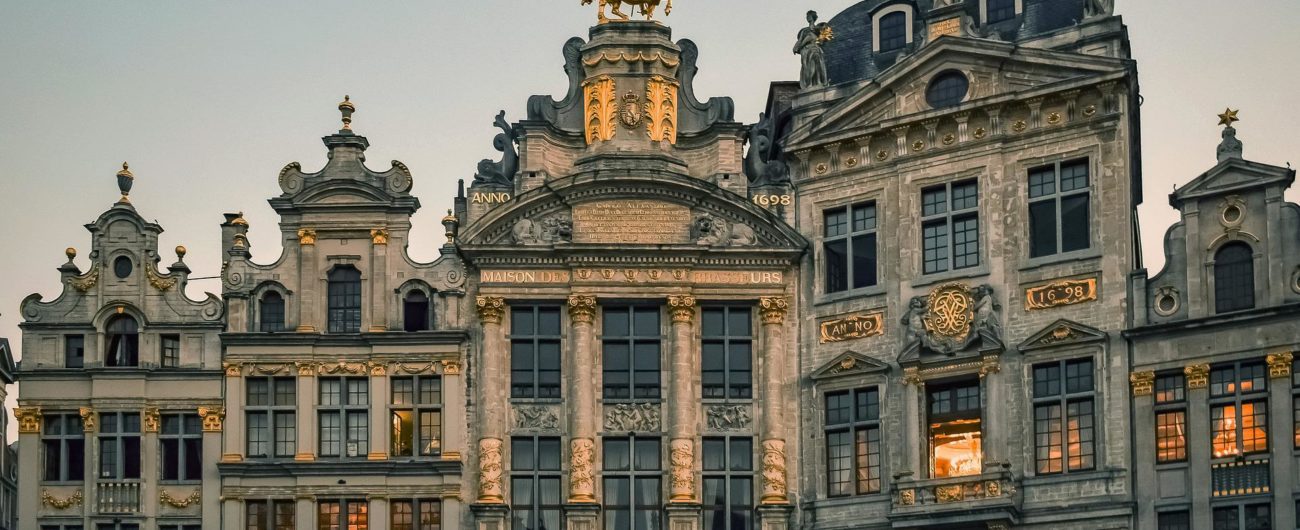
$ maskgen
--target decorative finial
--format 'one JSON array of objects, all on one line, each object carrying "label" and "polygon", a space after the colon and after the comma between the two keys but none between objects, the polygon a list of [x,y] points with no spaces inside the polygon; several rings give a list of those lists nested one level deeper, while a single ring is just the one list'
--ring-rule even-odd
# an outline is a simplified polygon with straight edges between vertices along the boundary
[{"label": "decorative finial", "polygon": [[[626,21],[630,19],[629,15],[622,12],[621,8],[623,4],[628,4],[633,10],[633,15],[638,7],[647,21],[653,20],[654,13],[661,3],[665,3],[664,15],[670,15],[672,10],[672,0],[626,0],[599,0],[598,24],[604,24],[611,21],[605,14],[607,5],[612,6],[611,14],[617,17],[617,21]],[[590,5],[594,0],[582,0],[582,5]]]},{"label": "decorative finial", "polygon": [[231,225],[248,226],[248,222],[243,217],[244,213],[242,211],[237,214],[237,217],[230,222]]},{"label": "decorative finial", "polygon": [[446,236],[448,245],[454,244],[456,229],[459,223],[458,218],[454,215],[452,210],[448,208],[447,215],[442,220],[441,222],[444,226],[446,231],[445,236]]},{"label": "decorative finial", "polygon": [[1231,127],[1234,122],[1240,121],[1237,117],[1239,110],[1233,110],[1229,108],[1225,108],[1225,112],[1218,115],[1219,119],[1219,125]]},{"label": "decorative finial", "polygon": [[178,245],[175,249],[175,252],[178,258],[178,261],[183,261],[184,257],[187,253],[186,247],[182,245]]},{"label": "decorative finial", "polygon": [[120,203],[130,203],[128,196],[133,184],[134,178],[133,174],[129,170],[129,164],[125,160],[122,164],[122,170],[116,174],[117,180],[121,194]]},{"label": "decorative finial", "polygon": [[350,96],[346,94],[343,101],[339,103],[338,108],[342,115],[343,130],[351,130],[352,115],[356,109],[354,104],[350,102]]},{"label": "decorative finial", "polygon": [[67,247],[65,250],[65,254],[70,262],[77,256],[77,250],[72,247]]}]

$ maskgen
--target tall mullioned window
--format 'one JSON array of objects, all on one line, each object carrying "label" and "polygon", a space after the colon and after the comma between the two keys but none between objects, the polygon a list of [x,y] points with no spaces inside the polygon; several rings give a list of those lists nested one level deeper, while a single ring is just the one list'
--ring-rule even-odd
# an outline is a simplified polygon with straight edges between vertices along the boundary
[{"label": "tall mullioned window", "polygon": [[245,530],[295,530],[296,506],[293,500],[250,500],[245,502]]},{"label": "tall mullioned window", "polygon": [[347,378],[320,378],[318,424],[319,422],[319,455],[325,457],[366,458],[369,451],[369,380],[364,377],[351,377]]},{"label": "tall mullioned window", "polygon": [[296,380],[291,377],[254,377],[245,379],[246,391],[246,403],[245,407],[247,458],[290,458],[296,455]]},{"label": "tall mullioned window", "polygon": [[527,399],[553,399],[561,397],[562,358],[561,353],[561,308],[557,306],[511,306],[511,327],[510,331],[511,351],[511,397]]},{"label": "tall mullioned window", "polygon": [[141,426],[139,413],[99,413],[99,479],[137,479],[141,477]]},{"label": "tall mullioned window", "polygon": [[887,52],[903,48],[907,42],[907,15],[903,12],[893,12],[882,16],[879,20],[878,36],[879,38],[879,52]]},{"label": "tall mullioned window", "polygon": [[1185,511],[1172,511],[1170,512],[1162,512],[1157,514],[1157,530],[1191,530],[1189,512]]},{"label": "tall mullioned window", "polygon": [[318,503],[317,530],[369,530],[368,521],[368,502],[364,499],[346,499],[344,500],[322,501]]},{"label": "tall mullioned window", "polygon": [[825,293],[833,293],[877,285],[877,212],[874,202],[865,202],[846,207],[829,210],[824,213],[824,235],[823,246],[825,265]]},{"label": "tall mullioned window", "polygon": [[655,306],[604,307],[603,319],[604,399],[656,399],[660,398],[661,374],[661,351],[660,308]]},{"label": "tall mullioned window", "polygon": [[1031,169],[1029,175],[1030,257],[1039,257],[1090,248],[1090,213],[1089,160],[1083,159],[1056,163]]},{"label": "tall mullioned window", "polygon": [[1095,415],[1093,361],[1089,359],[1076,359],[1034,365],[1033,393],[1036,455],[1036,473],[1040,475],[1095,469]]},{"label": "tall mullioned window", "polygon": [[706,399],[748,399],[752,397],[752,353],[753,341],[752,310],[747,307],[720,306],[702,308],[702,396]]},{"label": "tall mullioned window", "polygon": [[1216,252],[1214,264],[1215,298],[1216,313],[1221,313],[1249,309],[1255,306],[1253,257],[1251,247],[1245,243],[1233,242],[1225,245]]},{"label": "tall mullioned window", "polygon": [[549,437],[516,437],[511,440],[511,513],[513,530],[543,530],[560,529],[564,501],[561,465],[561,443],[559,438]]},{"label": "tall mullioned window", "polygon": [[661,442],[659,438],[624,437],[620,438],[606,437],[603,441],[604,469],[603,476],[604,530],[658,530],[662,529]]},{"label": "tall mullioned window", "polygon": [[1266,364],[1260,362],[1242,362],[1213,367],[1210,374],[1210,393],[1212,458],[1233,457],[1255,453],[1266,453],[1269,447],[1267,438],[1268,422],[1268,376]]},{"label": "tall mullioned window", "polygon": [[922,228],[923,272],[928,274],[979,266],[980,262],[979,250],[980,234],[978,211],[978,183],[974,179],[925,188],[922,192]]},{"label": "tall mullioned window", "polygon": [[392,397],[391,412],[391,451],[393,456],[429,456],[441,453],[442,399],[441,378],[437,376],[423,376],[419,377],[394,377],[390,380]]},{"label": "tall mullioned window", "polygon": [[1155,382],[1156,426],[1156,457],[1158,463],[1178,462],[1187,460],[1186,443],[1186,413],[1187,407],[1184,375],[1180,373],[1157,375]]},{"label": "tall mullioned window", "polygon": [[704,528],[708,530],[749,530],[753,529],[754,450],[752,437],[707,437],[702,440],[703,498]]},{"label": "tall mullioned window", "polygon": [[139,365],[139,329],[137,321],[129,315],[119,315],[114,317],[107,323],[105,331],[107,335],[105,357],[105,366],[114,367],[134,367]]},{"label": "tall mullioned window", "polygon": [[932,477],[937,478],[975,475],[983,472],[981,387],[979,378],[971,377],[954,381],[926,386],[930,443],[930,455],[933,468]]},{"label": "tall mullioned window", "polygon": [[1267,502],[1259,503],[1248,503],[1240,505],[1214,507],[1212,513],[1212,530],[1272,530],[1271,504]]},{"label": "tall mullioned window", "polygon": [[333,333],[356,333],[360,331],[361,321],[361,274],[357,269],[350,267],[338,267],[331,271],[328,278],[328,332]]},{"label": "tall mullioned window", "polygon": [[876,493],[881,492],[881,467],[880,404],[878,387],[826,393],[825,421],[828,491],[830,496],[844,496],[857,494]]},{"label": "tall mullioned window", "polygon": [[277,332],[284,331],[285,325],[285,301],[280,293],[273,291],[268,291],[262,297],[259,303],[259,328],[261,332]]},{"label": "tall mullioned window", "polygon": [[159,437],[162,465],[161,479],[165,481],[196,482],[202,480],[202,439],[201,418],[196,414],[168,414],[161,417],[161,430]]},{"label": "tall mullioned window", "polygon": [[84,480],[85,452],[85,438],[82,418],[76,414],[46,414],[43,418],[43,427],[41,436],[44,460],[44,471],[42,480],[52,482],[78,482]]},{"label": "tall mullioned window", "polygon": [[180,358],[180,342],[179,335],[172,334],[160,335],[160,344],[161,348],[160,357],[162,367],[174,368],[179,366]]},{"label": "tall mullioned window", "polygon": [[390,506],[391,530],[442,530],[441,500],[437,499],[392,500]]}]

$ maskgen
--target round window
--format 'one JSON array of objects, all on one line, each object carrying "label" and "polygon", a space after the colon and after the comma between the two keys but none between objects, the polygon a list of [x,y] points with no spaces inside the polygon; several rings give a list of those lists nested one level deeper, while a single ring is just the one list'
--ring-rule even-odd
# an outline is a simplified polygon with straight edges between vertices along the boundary
[{"label": "round window", "polygon": [[126,256],[120,256],[115,259],[113,266],[114,273],[119,278],[125,279],[131,275],[133,268],[133,264],[130,258]]},{"label": "round window", "polygon": [[1155,312],[1161,316],[1170,316],[1177,312],[1179,308],[1179,300],[1176,291],[1163,289],[1156,295],[1155,302]]},{"label": "round window", "polygon": [[1235,224],[1241,221],[1242,215],[1241,209],[1235,205],[1231,205],[1223,210],[1223,220],[1229,224]]},{"label": "round window", "polygon": [[931,107],[936,108],[950,107],[960,104],[966,97],[969,87],[969,81],[965,75],[955,70],[948,70],[937,75],[933,78],[927,90],[927,100]]}]

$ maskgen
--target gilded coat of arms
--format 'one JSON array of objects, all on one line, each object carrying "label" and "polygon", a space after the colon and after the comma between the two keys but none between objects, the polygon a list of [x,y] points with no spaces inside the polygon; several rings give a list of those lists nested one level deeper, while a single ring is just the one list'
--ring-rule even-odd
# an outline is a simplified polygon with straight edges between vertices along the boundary
[{"label": "gilded coat of arms", "polygon": [[642,122],[644,110],[639,100],[639,96],[634,92],[630,90],[622,97],[622,103],[619,114],[620,120],[624,126],[630,129],[636,128]]},{"label": "gilded coat of arms", "polygon": [[922,320],[927,332],[951,340],[956,343],[964,343],[970,335],[974,321],[974,301],[969,287],[960,283],[948,283],[935,288],[928,296],[928,309]]}]

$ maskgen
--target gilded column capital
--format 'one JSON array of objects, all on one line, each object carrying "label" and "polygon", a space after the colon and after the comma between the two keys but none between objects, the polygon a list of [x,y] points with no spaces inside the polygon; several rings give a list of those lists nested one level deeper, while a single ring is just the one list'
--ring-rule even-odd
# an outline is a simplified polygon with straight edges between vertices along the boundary
[{"label": "gilded column capital", "polygon": [[505,307],[504,299],[502,297],[482,296],[478,296],[476,300],[476,308],[480,319],[483,324],[500,324],[504,315]]},{"label": "gilded column capital", "polygon": [[764,324],[782,324],[788,310],[789,303],[787,297],[764,297],[759,300],[760,310]]},{"label": "gilded column capital", "polygon": [[40,407],[31,406],[29,407],[14,407],[14,413],[18,423],[18,432],[21,434],[40,434],[43,415]]},{"label": "gilded column capital", "polygon": [[595,447],[594,440],[587,438],[574,438],[571,442],[570,484],[569,503],[595,503],[594,463]]},{"label": "gilded column capital", "polygon": [[223,363],[223,367],[226,377],[238,377],[242,376],[243,369],[243,365],[240,363]]},{"label": "gilded column capital", "polygon": [[504,500],[502,480],[503,476],[502,457],[502,440],[495,438],[484,438],[479,441],[479,482],[477,502],[481,504],[503,504]]},{"label": "gilded column capital", "polygon": [[377,229],[371,229],[370,234],[373,245],[388,245],[390,235],[388,230],[383,228],[379,228]]},{"label": "gilded column capital", "polygon": [[1293,353],[1288,351],[1282,351],[1267,355],[1266,359],[1269,369],[1270,378],[1289,378],[1292,373]]},{"label": "gilded column capital", "polygon": [[386,363],[372,361],[368,362],[369,375],[376,377],[382,377],[387,375],[388,367]]},{"label": "gilded column capital", "polygon": [[688,323],[693,321],[695,315],[696,305],[696,300],[694,296],[690,295],[673,295],[668,297],[668,302],[673,322],[683,322]]},{"label": "gilded column capital", "polygon": [[1155,376],[1154,371],[1140,371],[1131,373],[1129,378],[1132,390],[1133,397],[1150,395],[1153,393]]},{"label": "gilded column capital", "polygon": [[1206,363],[1188,365],[1184,369],[1187,381],[1187,388],[1194,389],[1204,388],[1208,386],[1210,366]]},{"label": "gilded column capital", "polygon": [[443,360],[441,362],[443,369],[443,375],[457,375],[461,373],[462,367],[460,361],[452,360]]},{"label": "gilded column capital", "polygon": [[571,295],[568,299],[568,308],[570,316],[574,323],[593,323],[594,317],[597,305],[597,300],[595,296],[587,295]]},{"label": "gilded column capital", "polygon": [[763,484],[760,505],[780,505],[789,503],[787,492],[787,468],[785,448],[785,441],[778,439],[763,440],[762,471]]},{"label": "gilded column capital", "polygon": [[315,229],[302,228],[297,231],[297,235],[301,246],[315,246],[317,238],[317,233]]},{"label": "gilded column capital", "polygon": [[303,377],[310,377],[316,375],[318,368],[318,364],[311,362],[296,362],[295,364],[298,376]]},{"label": "gilded column capital", "polygon": [[85,433],[93,433],[97,432],[97,421],[96,414],[93,408],[89,407],[79,407],[79,413],[83,422],[83,429]]},{"label": "gilded column capital", "polygon": [[218,406],[201,406],[196,409],[202,420],[202,428],[203,432],[222,432],[225,413],[225,408]]},{"label": "gilded column capital", "polygon": [[142,421],[144,433],[157,433],[160,429],[160,410],[156,407],[146,407],[142,412]]}]

